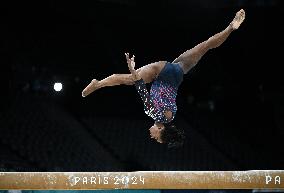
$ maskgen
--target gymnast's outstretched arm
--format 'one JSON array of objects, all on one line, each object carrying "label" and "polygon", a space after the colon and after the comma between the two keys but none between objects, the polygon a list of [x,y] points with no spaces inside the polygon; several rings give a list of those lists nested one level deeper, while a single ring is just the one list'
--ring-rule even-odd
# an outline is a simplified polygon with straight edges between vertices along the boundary
[{"label": "gymnast's outstretched arm", "polygon": [[134,58],[135,58],[134,54],[133,56],[130,60],[128,52],[127,54],[126,52],[125,54],[128,65],[128,67],[132,76],[132,78],[135,84],[135,87],[142,100],[144,104],[144,110],[146,114],[155,120],[157,120],[158,117],[161,117],[163,112],[159,111],[155,106],[146,87],[145,81],[141,78],[140,74],[135,70],[135,63]]}]

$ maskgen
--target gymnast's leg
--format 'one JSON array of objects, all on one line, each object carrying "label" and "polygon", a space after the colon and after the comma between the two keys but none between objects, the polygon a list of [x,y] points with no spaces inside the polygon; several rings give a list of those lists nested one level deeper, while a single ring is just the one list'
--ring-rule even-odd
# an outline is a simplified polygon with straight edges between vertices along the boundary
[{"label": "gymnast's leg", "polygon": [[203,55],[209,50],[218,47],[227,39],[231,32],[239,28],[240,24],[244,21],[245,17],[245,12],[242,8],[239,12],[237,12],[235,17],[228,27],[224,30],[219,33],[218,33],[211,37],[207,40],[199,44],[193,48],[189,50],[186,51],[173,61],[175,63],[180,63],[182,68],[183,68],[184,74],[188,73],[189,70],[196,65]]},{"label": "gymnast's leg", "polygon": [[103,87],[121,85],[131,85],[135,82],[132,81],[132,75],[130,74],[114,74],[104,79],[99,81],[95,79],[92,80],[89,84],[82,92],[82,96],[84,97],[90,94],[96,90],[101,88]]},{"label": "gymnast's leg", "polygon": [[[92,80],[89,84],[82,92],[82,96],[84,97],[101,88],[110,86],[125,85],[133,85],[134,83],[133,79],[131,74],[114,74],[104,79],[99,81],[95,79]],[[165,64],[164,60],[159,62],[157,62],[146,65],[138,69],[137,70],[137,71],[142,79],[147,83],[151,83]]]}]

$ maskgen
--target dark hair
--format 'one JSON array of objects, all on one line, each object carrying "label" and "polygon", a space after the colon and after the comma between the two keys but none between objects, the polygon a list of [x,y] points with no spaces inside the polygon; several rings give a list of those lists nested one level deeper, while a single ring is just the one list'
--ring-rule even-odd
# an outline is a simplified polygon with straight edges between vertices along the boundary
[{"label": "dark hair", "polygon": [[161,139],[163,143],[167,144],[168,148],[177,148],[183,146],[185,137],[185,133],[183,129],[178,129],[174,124],[170,123],[168,123],[164,124],[165,128],[161,131]]}]

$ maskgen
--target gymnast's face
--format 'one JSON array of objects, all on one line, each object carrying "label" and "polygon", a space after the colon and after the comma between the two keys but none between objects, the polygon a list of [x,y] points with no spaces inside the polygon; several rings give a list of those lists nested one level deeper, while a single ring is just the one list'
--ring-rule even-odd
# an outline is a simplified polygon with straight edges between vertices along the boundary
[{"label": "gymnast's face", "polygon": [[164,128],[164,125],[160,123],[156,123],[149,129],[151,138],[155,139],[157,142],[162,143],[161,137],[161,133]]}]

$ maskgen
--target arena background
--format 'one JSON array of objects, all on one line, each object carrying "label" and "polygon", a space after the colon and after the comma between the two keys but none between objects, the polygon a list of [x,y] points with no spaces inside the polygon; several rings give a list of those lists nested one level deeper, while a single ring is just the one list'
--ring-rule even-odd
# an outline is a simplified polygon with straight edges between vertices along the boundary
[{"label": "arena background", "polygon": [[[1,76],[0,151],[0,171],[128,171],[151,170],[228,170],[283,169],[284,103],[284,83],[282,67],[283,43],[283,7],[278,0],[238,0],[234,1],[184,0],[96,0],[87,2],[77,1],[54,1],[12,2],[2,5],[2,29]],[[158,144],[150,139],[148,129],[153,121],[144,114],[142,103],[134,87],[130,86],[111,87],[102,89],[85,98],[81,98],[81,90],[94,78],[101,79],[114,73],[129,73],[123,53],[127,51],[136,55],[136,63],[138,67],[160,60],[171,61],[181,53],[222,30],[226,27],[240,8],[246,9],[246,20],[238,31],[234,32],[220,48],[208,52],[191,72],[185,76],[178,93],[177,103],[178,107],[177,125],[185,129],[187,138],[184,148],[168,150],[166,146]],[[60,92],[55,92],[52,85],[56,82],[61,82],[64,89]]]}]

